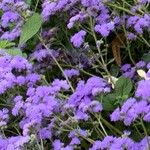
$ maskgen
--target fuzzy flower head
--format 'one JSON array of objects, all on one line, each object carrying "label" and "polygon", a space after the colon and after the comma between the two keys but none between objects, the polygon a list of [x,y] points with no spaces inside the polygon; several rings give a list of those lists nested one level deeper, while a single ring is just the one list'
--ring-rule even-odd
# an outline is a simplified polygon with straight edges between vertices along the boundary
[{"label": "fuzzy flower head", "polygon": [[4,109],[0,110],[0,127],[7,125],[7,123],[9,118],[8,111],[9,113],[8,109],[2,108]]},{"label": "fuzzy flower head", "polygon": [[86,32],[83,30],[80,31],[73,36],[71,37],[71,41],[76,48],[78,48],[83,44],[85,35],[86,35]]},{"label": "fuzzy flower head", "polygon": [[73,76],[79,76],[79,70],[75,69],[65,69],[64,72],[67,77],[70,78]]},{"label": "fuzzy flower head", "polygon": [[138,86],[136,92],[136,96],[139,97],[143,98],[144,100],[148,100],[149,102],[150,95],[150,91],[149,93],[150,89],[150,80],[142,80],[138,82]]},{"label": "fuzzy flower head", "polygon": [[95,27],[95,31],[101,34],[103,37],[107,37],[110,33],[110,32],[114,30],[114,22],[110,22],[110,23],[100,25],[96,25]]}]

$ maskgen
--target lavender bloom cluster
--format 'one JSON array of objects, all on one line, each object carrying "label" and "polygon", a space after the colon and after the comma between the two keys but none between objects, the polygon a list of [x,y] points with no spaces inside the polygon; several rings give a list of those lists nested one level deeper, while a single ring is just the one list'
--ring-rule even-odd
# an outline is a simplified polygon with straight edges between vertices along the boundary
[{"label": "lavender bloom cluster", "polygon": [[[90,26],[92,26],[95,33],[97,33],[101,36],[103,37],[107,37],[114,31],[120,29],[124,24],[127,31],[127,36],[129,40],[135,40],[137,37],[137,35],[142,35],[147,29],[149,32],[150,18],[150,17],[148,13],[143,13],[145,12],[140,11],[143,6],[144,8],[146,4],[149,4],[149,1],[138,1],[133,4],[132,5],[128,4],[129,8],[128,8],[130,13],[128,14],[119,16],[118,14],[114,12],[112,13],[109,8],[109,5],[107,6],[108,1],[99,0],[90,0],[92,1],[86,0],[58,0],[51,2],[47,0],[45,0],[42,5],[43,9],[42,12],[42,16],[45,21],[47,21],[57,14],[60,14],[61,11],[66,12],[69,14],[68,19],[69,20],[67,24],[68,29],[72,29],[74,27],[79,24],[83,24],[87,22],[90,22]],[[81,48],[83,41],[84,43],[84,38],[87,33],[83,30],[81,29],[80,31],[76,33],[71,37],[71,41],[75,47],[79,48],[80,46]],[[79,6],[78,5],[80,6],[77,10],[75,6]],[[141,14],[137,15],[134,14],[139,13],[139,10]]]},{"label": "lavender bloom cluster", "polygon": [[21,28],[24,22],[24,19],[31,14],[29,10],[29,5],[24,2],[25,1],[15,0],[2,0],[0,4],[0,11],[2,11],[3,12],[0,20],[1,24],[0,25],[0,39],[5,39],[11,41],[13,41],[19,37],[21,33]]},{"label": "lavender bloom cluster", "polygon": [[[85,84],[83,80],[79,82],[75,92],[67,98],[69,100],[62,102],[60,93],[64,91],[68,91],[70,87],[69,87],[68,83],[64,80],[55,79],[49,86],[43,85],[38,85],[41,79],[38,74],[33,73],[33,69],[31,64],[24,58],[20,56],[15,56],[5,55],[0,58],[1,66],[1,72],[3,73],[1,77],[1,95],[5,93],[9,90],[19,87],[26,86],[25,92],[22,96],[14,93],[14,97],[12,102],[7,102],[13,106],[12,109],[8,108],[3,108],[1,111],[1,115],[0,120],[2,129],[7,129],[7,125],[9,125],[9,121],[11,120],[12,116],[22,118],[18,123],[19,127],[22,131],[21,135],[12,137],[6,137],[1,133],[0,147],[3,147],[3,149],[23,149],[26,145],[30,144],[32,140],[41,139],[49,139],[54,140],[53,147],[54,145],[54,149],[58,149],[58,143],[55,145],[56,142],[59,142],[56,137],[60,134],[55,128],[55,127],[59,121],[60,123],[60,128],[69,125],[69,121],[70,117],[66,118],[65,115],[68,115],[68,111],[72,116],[72,120],[79,122],[84,120],[88,121],[90,117],[90,113],[100,113],[102,110],[102,104],[94,99],[97,94],[103,92],[105,93],[110,92],[110,87],[104,79],[97,77],[92,77]],[[74,149],[75,146],[80,144],[80,137],[88,137],[88,133],[85,129],[80,129],[75,128],[70,130],[69,138],[72,139],[69,145],[65,147],[64,144],[60,144],[62,149],[69,148]],[[57,118],[57,114],[61,119],[65,119],[64,122],[60,122],[61,121]],[[81,88],[83,91],[81,94]]]},{"label": "lavender bloom cluster", "polygon": [[107,136],[102,140],[104,141],[95,141],[91,149],[90,147],[90,150],[98,150],[102,149],[100,150],[108,149],[112,150],[117,149],[115,150],[123,149],[136,150],[140,150],[147,149],[148,146],[147,137],[143,138],[139,143],[137,143],[128,137],[119,137],[119,138],[111,136]]},{"label": "lavender bloom cluster", "polygon": [[0,94],[3,94],[10,89],[12,89],[16,87],[17,86],[25,86],[29,87],[34,85],[36,82],[40,80],[40,76],[37,74],[32,72],[32,65],[24,58],[20,56],[17,56],[13,57],[9,55],[7,55],[0,58],[0,70],[1,74],[0,81]]},{"label": "lavender bloom cluster", "polygon": [[[121,67],[117,76],[112,76],[109,65],[113,60],[105,64],[105,60],[109,59],[109,42],[115,33],[119,33],[124,29],[126,33],[125,45],[138,40],[143,42],[150,47],[144,36],[148,36],[150,29],[150,15],[148,12],[150,0],[127,1],[93,0],[48,0],[38,1],[35,5],[35,1],[13,0],[0,0],[0,41],[7,42],[2,46],[0,42],[0,150],[24,150],[31,149],[74,150],[78,149],[101,150],[143,150],[150,149],[150,132],[149,128],[150,118],[150,64],[143,60],[136,63],[132,60],[134,65],[126,64]],[[42,17],[42,24],[41,29],[35,34],[37,34],[25,47],[21,47],[21,53],[28,49],[27,54],[27,58],[20,54],[14,55],[8,54],[6,43],[11,50],[9,42],[13,40],[15,47],[19,48],[18,41],[21,34],[23,25],[34,12],[38,12]],[[125,83],[120,83],[119,92],[123,89],[122,94],[119,98],[116,87],[119,76],[125,77]],[[61,25],[53,26],[55,23],[55,17],[64,21],[63,27],[59,29]],[[58,37],[59,32],[65,32],[66,35]],[[53,69],[56,70],[57,78],[53,76]],[[106,104],[109,108],[113,106],[113,110],[106,109]],[[77,62],[70,59],[77,56],[80,58],[74,58]],[[84,71],[86,64],[90,67]],[[106,73],[108,80],[104,79]],[[128,47],[129,54],[130,56],[130,47]],[[67,35],[67,42],[64,40]],[[85,65],[80,59],[84,60]],[[77,55],[73,55],[75,51]],[[4,54],[1,50],[5,51]]]}]

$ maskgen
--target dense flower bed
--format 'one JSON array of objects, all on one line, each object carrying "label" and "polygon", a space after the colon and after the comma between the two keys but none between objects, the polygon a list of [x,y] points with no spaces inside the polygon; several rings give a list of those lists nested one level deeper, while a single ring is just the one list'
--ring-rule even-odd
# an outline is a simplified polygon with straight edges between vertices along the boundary
[{"label": "dense flower bed", "polygon": [[78,150],[145,150],[150,149],[150,131],[149,127],[150,121],[150,55],[149,51],[150,45],[150,0],[136,0],[132,1],[128,0],[113,1],[107,0],[39,0],[35,1],[29,0],[1,0],[0,3],[0,150]]}]

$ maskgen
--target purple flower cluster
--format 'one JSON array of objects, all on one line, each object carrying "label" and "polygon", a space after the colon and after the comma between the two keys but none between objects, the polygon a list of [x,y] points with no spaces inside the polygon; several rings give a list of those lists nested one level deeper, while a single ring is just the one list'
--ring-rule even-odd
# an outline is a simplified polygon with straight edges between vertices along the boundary
[{"label": "purple flower cluster", "polygon": [[30,137],[26,136],[18,136],[14,137],[6,138],[0,137],[0,149],[3,150],[20,150],[24,148],[25,144],[26,144],[30,141]]},{"label": "purple flower cluster", "polygon": [[45,0],[43,3],[42,8],[42,12],[41,14],[44,20],[47,21],[55,15],[61,15],[61,12],[67,13],[68,15],[67,17],[68,21],[66,26],[70,29],[78,27],[77,28],[81,31],[78,31],[75,35],[71,37],[71,41],[76,48],[77,48],[81,47],[83,42],[84,42],[84,37],[87,33],[91,35],[92,30],[91,32],[87,27],[86,33],[82,31],[84,29],[82,25],[87,24],[91,27],[92,27],[94,31],[95,33],[99,33],[101,37],[107,37],[113,32],[119,29],[120,30],[124,24],[126,31],[127,29],[127,36],[129,40],[134,40],[136,39],[138,35],[142,35],[146,30],[149,31],[150,21],[150,17],[148,13],[144,11],[140,10],[147,4],[149,4],[149,1],[147,0],[134,1],[132,5],[128,4],[129,8],[127,8],[129,12],[129,13],[121,15],[116,12],[112,12],[109,8],[109,4],[107,6],[107,3],[111,3],[113,4],[113,2],[100,0],[102,1],[94,0],[60,0],[52,1]]},{"label": "purple flower cluster", "polygon": [[[150,82],[148,74],[149,74],[149,64],[145,65],[147,64],[143,61],[139,61],[135,66],[136,67],[131,67],[131,65],[127,64],[123,66],[122,66],[121,70],[125,72],[124,75],[128,75],[128,77],[132,78],[137,80],[139,77],[144,79],[140,79],[140,81],[138,81],[136,85],[135,94],[134,98],[130,98],[126,100],[122,106],[115,109],[111,115],[110,114],[111,121],[123,121],[125,125],[129,126],[136,120],[141,118],[142,119],[147,122],[149,122],[150,102],[150,96],[149,92],[150,88]],[[134,72],[131,71],[134,70]],[[135,71],[137,70],[137,72]],[[138,74],[136,73],[138,72]],[[139,70],[139,73],[138,71]]]},{"label": "purple flower cluster", "polygon": [[79,48],[83,43],[84,42],[84,38],[86,34],[86,32],[82,30],[80,31],[73,36],[71,37],[71,41],[75,47]]},{"label": "purple flower cluster", "polygon": [[[11,137],[6,139],[3,136],[1,139],[1,145],[5,147],[6,150],[9,145],[13,149],[17,148],[20,149],[31,140],[33,135],[37,136],[38,139],[49,139],[58,134],[55,130],[54,132],[55,124],[60,121],[56,118],[56,114],[60,114],[62,119],[64,119],[64,115],[66,114],[68,109],[72,110],[71,114],[73,113],[72,119],[80,121],[81,120],[86,120],[90,117],[90,113],[97,113],[102,111],[102,106],[100,102],[94,100],[94,96],[98,94],[103,92],[105,93],[110,91],[110,88],[106,81],[101,78],[97,77],[93,77],[88,80],[86,84],[84,81],[80,81],[75,92],[69,97],[67,101],[62,102],[59,95],[63,90],[67,91],[70,88],[67,82],[64,80],[55,79],[49,87],[44,85],[39,86],[35,83],[40,79],[38,75],[32,73],[32,65],[25,59],[19,56],[12,57],[8,55],[0,58],[1,65],[1,69],[6,69],[6,73],[9,73],[12,77],[10,78],[15,80],[11,80],[13,85],[8,88],[12,88],[17,85],[20,86],[27,84],[27,90],[24,96],[18,94],[11,103],[13,106],[11,113],[15,118],[21,116],[22,119],[20,120],[19,125],[22,130],[22,136]],[[74,149],[74,145],[80,145],[81,141],[80,140],[81,137],[87,137],[88,135],[86,130],[79,129],[75,129],[70,131],[69,138],[71,139],[70,144],[66,146],[58,140],[54,140],[53,146],[55,150],[56,149],[61,146],[61,149]],[[7,126],[9,119],[8,110],[6,109],[1,110],[1,115],[0,119],[2,126]],[[63,127],[70,122],[60,122],[60,127]],[[20,74],[24,74],[26,76],[21,76]],[[6,79],[9,79],[6,75],[5,76]]]},{"label": "purple flower cluster", "polygon": [[150,101],[148,100],[150,100],[150,96],[149,92],[150,88],[150,80],[142,80],[138,82],[138,86],[136,92],[136,96],[139,97],[140,97],[144,100]]},{"label": "purple flower cluster", "polygon": [[[124,77],[131,78],[131,79],[135,79],[139,76],[137,72],[139,71],[137,70],[144,70],[142,69],[147,70],[148,69],[149,70],[148,65],[149,64],[145,65],[147,64],[143,61],[139,61],[139,62],[134,65],[136,66],[131,66],[130,64],[126,64],[121,67],[121,71]],[[146,75],[148,78],[149,71],[147,71],[147,72],[144,73],[148,75]]]},{"label": "purple flower cluster", "polygon": [[114,30],[114,22],[110,22],[105,24],[100,25],[96,25],[95,27],[95,31],[99,33],[104,37],[106,37],[111,33],[109,32]]},{"label": "purple flower cluster", "polygon": [[144,121],[149,122],[150,120],[150,106],[149,102],[145,101],[146,100],[141,100],[139,101],[134,98],[129,98],[121,107],[120,109],[119,107],[115,109],[113,113],[112,113],[110,117],[111,117],[111,121],[119,121],[119,120],[124,122],[125,125],[130,126],[132,122],[133,123],[136,119],[138,119],[142,118]]},{"label": "purple flower cluster", "polygon": [[61,150],[59,149],[64,150],[74,150],[75,146],[82,144],[81,143],[81,141],[79,137],[81,136],[82,137],[86,138],[88,135],[87,131],[81,130],[82,129],[78,129],[71,131],[68,136],[70,139],[71,137],[71,140],[69,144],[70,145],[64,146],[64,142],[63,144],[60,140],[56,139],[53,143],[53,146],[54,150]]},{"label": "purple flower cluster", "polygon": [[47,119],[49,118],[55,113],[59,112],[60,103],[59,99],[56,98],[57,94],[61,89],[65,89],[67,90],[70,88],[69,87],[66,81],[56,79],[51,85],[52,86],[38,86],[37,88],[29,87],[27,91],[27,97],[25,101],[24,102],[23,98],[24,97],[18,96],[14,99],[15,104],[13,109],[12,110],[12,114],[15,116],[19,116],[19,115],[23,116],[23,117],[20,123],[20,126],[23,130],[23,135],[26,136],[31,134],[32,133],[31,131],[33,130],[33,135],[36,131],[38,135],[39,134],[41,139],[49,138],[51,137],[50,126],[52,125],[48,124],[48,125],[43,127],[41,123],[46,122],[46,117]]},{"label": "purple flower cluster", "polygon": [[53,61],[52,57],[50,56],[53,55],[53,57],[58,58],[59,54],[59,51],[54,50],[52,49],[48,50],[42,47],[41,43],[37,45],[34,52],[30,55],[30,60],[34,61],[35,62],[33,66],[34,71],[38,72],[39,73],[43,73],[47,70],[45,69],[52,69]]},{"label": "purple flower cluster", "polygon": [[[12,115],[10,115],[11,113],[15,116],[19,115],[19,110],[23,108],[24,103],[23,98],[22,96],[17,96],[14,101],[14,102],[11,101],[15,95],[19,93],[19,89],[27,87],[27,88],[31,88],[36,85],[36,83],[40,81],[40,76],[32,71],[32,65],[24,58],[20,56],[15,56],[5,55],[0,57],[0,71],[1,75],[0,80],[0,92],[1,96],[8,93],[8,97],[6,97],[5,102],[1,101],[2,105],[10,106],[10,107],[1,109],[0,112],[0,130],[3,131],[8,128],[7,126],[12,119]],[[28,136],[15,136],[9,137],[7,138],[4,134],[0,134],[0,149],[4,150],[13,149],[11,150],[16,149],[21,150],[24,146],[24,145],[30,141],[30,137]],[[15,104],[15,107],[11,110],[10,108]]]},{"label": "purple flower cluster", "polygon": [[93,99],[93,96],[95,96],[99,93],[106,93],[110,91],[110,88],[108,84],[102,79],[98,77],[92,77],[86,82],[88,83],[84,83],[84,81],[80,81],[77,86],[76,91],[72,94],[68,100],[68,101],[65,106],[66,109],[72,109],[74,114],[74,118],[77,120],[88,120],[90,116],[89,117],[88,111],[89,113],[92,112],[97,113],[102,111],[103,108],[102,107],[101,103]]},{"label": "purple flower cluster", "polygon": [[51,54],[50,53],[52,53],[52,54],[54,57],[58,57],[59,55],[59,53],[57,51],[51,50],[51,52],[47,50],[48,49],[39,49],[37,50],[33,53],[31,57],[39,62],[41,62],[45,60],[46,59],[50,59],[51,61],[52,57],[51,59]]},{"label": "purple flower cluster", "polygon": [[107,149],[114,150],[121,150],[125,149],[132,150],[143,150],[148,148],[148,144],[147,137],[143,138],[139,143],[134,142],[133,140],[128,137],[119,137],[119,138],[111,136],[107,136],[101,141],[95,141],[91,149],[90,147],[90,150],[103,150]]},{"label": "purple flower cluster", "polygon": [[3,13],[0,20],[1,21],[0,30],[0,39],[5,39],[11,41],[12,41],[19,37],[21,32],[21,28],[24,22],[24,17],[23,15],[27,16],[30,15],[29,7],[24,1],[8,0],[2,0],[0,4],[0,11],[4,12]]},{"label": "purple flower cluster", "polygon": [[64,72],[67,77],[70,78],[73,76],[79,76],[79,70],[75,69],[72,69],[68,70],[70,69],[65,69]]},{"label": "purple flower cluster", "polygon": [[121,70],[123,74],[123,76],[130,78],[131,78],[135,77],[136,69],[135,67],[131,67],[131,65],[130,64],[126,64],[122,66]]},{"label": "purple flower cluster", "polygon": [[[141,0],[130,2],[104,0],[45,0],[38,2],[34,7],[35,2],[30,0],[29,5],[24,0],[0,0],[0,40],[13,41],[16,47],[22,30],[22,26],[29,16],[35,12],[39,13],[43,19],[42,26],[34,40],[29,42],[26,47],[21,47],[21,50],[30,49],[30,43],[34,51],[28,51],[29,57],[25,57],[17,55],[12,56],[5,51],[6,49],[0,50],[0,146],[0,150],[48,149],[61,150],[87,149],[92,150],[103,150],[107,149],[114,150],[139,150],[150,149],[150,141],[149,137],[150,131],[148,128],[150,121],[150,63],[146,64],[144,61],[140,61],[133,66],[127,63],[121,67],[121,75],[132,80],[133,88],[128,95],[118,96],[114,81],[114,90],[104,78],[106,74],[117,81],[118,76],[112,77],[109,64],[104,61],[110,58],[107,55],[110,43],[106,43],[112,39],[115,32],[119,33],[125,29],[127,37],[129,41],[123,44],[131,44],[132,40],[139,40],[149,45],[144,36],[150,31],[150,16],[148,11],[150,0]],[[112,105],[110,99],[117,102],[114,104],[115,110],[106,110],[105,105]],[[55,17],[59,20],[63,20],[63,25],[59,24],[55,25]],[[80,66],[82,72],[86,74],[86,77],[82,76],[76,66]],[[56,69],[57,78],[53,74],[53,66],[58,66]],[[122,132],[128,126],[130,134]],[[101,77],[94,75],[99,73],[102,75]],[[132,137],[138,133],[141,136]],[[73,66],[71,69],[65,66]],[[128,97],[125,101],[122,97]],[[124,2],[124,7],[120,7]],[[62,36],[65,31],[66,36]],[[76,76],[81,78],[76,78],[73,80]],[[57,75],[58,68],[60,69]],[[59,74],[61,69],[62,74]]]},{"label": "purple flower cluster", "polygon": [[5,93],[8,89],[11,89],[18,85],[21,86],[25,85],[30,86],[31,86],[36,83],[36,82],[40,80],[40,76],[39,75],[32,72],[32,65],[24,58],[20,56],[16,56],[14,57],[7,55],[6,56],[0,57],[0,71],[1,75],[0,80],[0,92],[1,94]]},{"label": "purple flower cluster", "polygon": [[133,27],[135,31],[139,34],[143,34],[144,29],[145,30],[149,30],[150,21],[150,17],[149,14],[145,14],[145,15],[141,17],[137,16],[129,17],[128,21],[127,22],[127,26],[128,28]]},{"label": "purple flower cluster", "polygon": [[9,113],[8,109],[2,108],[4,109],[0,110],[0,128],[3,128],[1,127],[6,126],[9,119],[9,117],[8,113]]}]

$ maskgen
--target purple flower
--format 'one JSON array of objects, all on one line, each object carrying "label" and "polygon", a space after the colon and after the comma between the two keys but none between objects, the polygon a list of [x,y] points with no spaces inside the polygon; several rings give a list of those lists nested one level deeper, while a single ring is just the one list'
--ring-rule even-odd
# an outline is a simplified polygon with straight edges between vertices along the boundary
[{"label": "purple flower", "polygon": [[72,17],[70,19],[68,24],[67,25],[67,26],[70,30],[74,25],[76,22],[82,22],[89,16],[87,14],[81,11],[82,12],[80,12]]},{"label": "purple flower", "polygon": [[89,111],[97,113],[102,111],[103,109],[102,104],[100,102],[96,101],[92,101],[89,106]]},{"label": "purple flower", "polygon": [[100,2],[97,0],[81,0],[82,5],[86,7],[95,6],[97,6]]},{"label": "purple flower", "polygon": [[80,31],[73,36],[71,37],[71,41],[75,47],[79,48],[83,43],[84,42],[84,38],[86,34],[87,33],[83,30]]},{"label": "purple flower", "polygon": [[66,80],[63,80],[55,79],[52,83],[53,88],[57,88],[58,90],[58,92],[61,88],[67,90],[70,88]]},{"label": "purple flower", "polygon": [[79,76],[79,70],[76,69],[72,69],[68,70],[70,69],[65,69],[64,72],[67,77],[71,78],[73,76]]},{"label": "purple flower", "polygon": [[98,150],[103,149],[101,150],[107,149],[114,150],[118,150],[126,148],[127,149],[135,149],[135,142],[129,138],[127,137],[121,137],[123,138],[119,137],[118,138],[116,137],[111,136],[107,136],[101,141],[95,141],[92,148],[89,149],[92,150]]},{"label": "purple flower", "polygon": [[148,100],[150,97],[150,91],[149,93],[150,89],[150,80],[142,80],[138,82],[138,86],[136,91],[136,95],[137,97],[141,97],[145,100]]},{"label": "purple flower", "polygon": [[147,64],[147,69],[150,69],[150,63]]},{"label": "purple flower", "polygon": [[150,20],[150,16],[148,14],[144,14],[146,15],[140,17],[138,16],[133,16],[128,18],[127,27],[129,27],[133,26],[133,27],[138,34],[143,34],[143,30],[145,29],[149,29],[149,26],[150,22],[149,22]]},{"label": "purple flower", "polygon": [[53,143],[53,146],[54,150],[61,150],[61,148],[62,148],[64,144],[59,140],[55,140]]},{"label": "purple flower", "polygon": [[50,139],[52,135],[50,130],[46,128],[44,128],[40,130],[39,133],[39,137],[42,139]]},{"label": "purple flower", "polygon": [[73,138],[72,139],[70,143],[70,145],[79,145],[81,143],[79,139],[80,138],[75,137]]},{"label": "purple flower", "polygon": [[126,64],[122,66],[121,69],[121,70],[126,72],[127,70],[131,69],[131,65],[130,64]]},{"label": "purple flower", "polygon": [[32,73],[27,76],[26,77],[26,81],[33,84],[34,83],[35,83],[40,80],[40,76],[38,74]]},{"label": "purple flower", "polygon": [[143,100],[138,101],[133,98],[129,98],[122,106],[120,109],[118,108],[112,113],[110,117],[111,117],[111,121],[120,121],[118,120],[125,122],[123,123],[127,126],[131,125],[131,123],[133,123],[137,118],[142,117],[143,117],[144,120],[148,122],[150,121],[149,115],[150,110],[150,106],[147,101]]},{"label": "purple flower", "polygon": [[101,149],[101,141],[96,141],[92,144],[94,145],[88,150],[97,150]]},{"label": "purple flower", "polygon": [[139,68],[144,68],[146,65],[147,64],[143,61],[138,61],[140,62],[136,63],[136,67]]},{"label": "purple flower", "polygon": [[18,81],[15,81],[19,84],[17,85],[21,85],[20,86],[25,84],[26,80],[24,76],[18,76],[16,80]]},{"label": "purple flower", "polygon": [[15,104],[15,105],[13,109],[12,108],[12,113],[15,117],[16,116],[20,113],[19,112],[24,105],[24,103],[22,99],[24,97],[20,96],[17,96],[17,98],[16,96],[14,100]]},{"label": "purple flower", "polygon": [[131,40],[136,40],[137,36],[133,33],[132,34],[131,32],[127,34],[128,39]]},{"label": "purple flower", "polygon": [[1,24],[2,28],[0,30],[1,34],[0,35],[0,39],[5,39],[11,41],[12,41],[19,37],[21,33],[21,28],[24,22],[24,18],[23,20],[21,16],[28,11],[28,15],[30,15],[29,7],[25,2],[21,0],[22,1],[6,0],[2,0],[0,4],[0,10],[3,12],[1,18]]},{"label": "purple flower", "polygon": [[58,5],[54,2],[50,2],[46,0],[43,4],[43,7],[42,16],[44,20],[48,20],[51,15],[56,11],[56,5]]},{"label": "purple flower", "polygon": [[6,28],[6,26],[7,28],[10,22],[14,22],[18,20],[19,18],[19,14],[18,14],[14,12],[9,11],[3,14],[1,19],[2,21],[2,26]]},{"label": "purple flower", "polygon": [[116,121],[120,120],[120,109],[118,108],[110,115],[111,121]]},{"label": "purple flower", "polygon": [[9,119],[8,111],[9,113],[8,109],[4,108],[1,110],[0,111],[0,127],[5,126],[6,126]]},{"label": "purple flower", "polygon": [[110,22],[110,23],[100,25],[96,25],[95,27],[95,31],[99,33],[104,37],[107,37],[109,35],[110,31],[113,31],[114,27],[114,22]]},{"label": "purple flower", "polygon": [[[122,67],[123,73],[123,75],[124,77],[133,79],[135,77],[136,69],[135,67],[127,68],[131,65],[128,66],[128,65],[129,64],[125,65]],[[127,71],[124,71],[125,69]],[[123,69],[124,67],[124,70]]]},{"label": "purple flower", "polygon": [[81,111],[77,111],[75,115],[75,119],[79,120],[83,120],[87,121],[89,118],[88,114],[85,113]]},{"label": "purple flower", "polygon": [[122,113],[127,113],[128,110],[135,104],[136,100],[137,99],[132,98],[128,98],[130,99],[126,100],[126,103],[125,101],[122,107],[121,112]]}]

